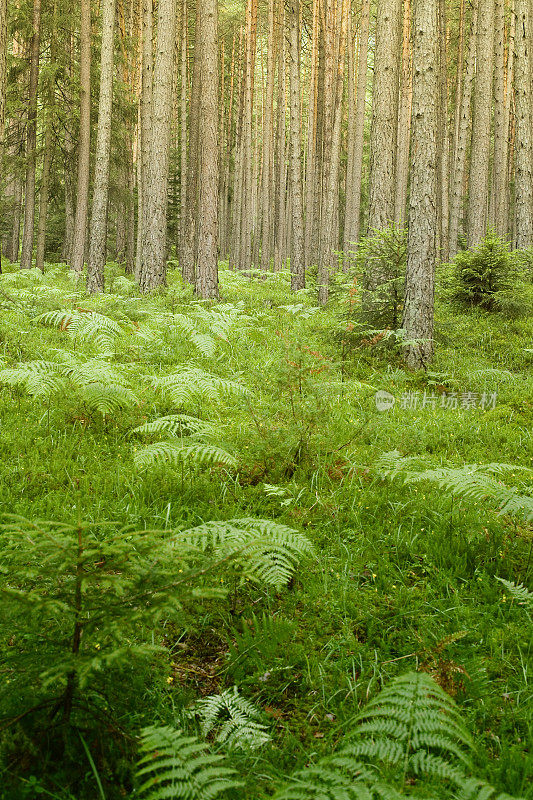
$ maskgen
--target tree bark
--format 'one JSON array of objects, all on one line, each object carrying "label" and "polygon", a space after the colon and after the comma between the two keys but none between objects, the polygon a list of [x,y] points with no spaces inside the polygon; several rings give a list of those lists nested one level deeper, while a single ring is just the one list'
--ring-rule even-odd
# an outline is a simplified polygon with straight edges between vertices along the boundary
[{"label": "tree bark", "polygon": [[106,260],[107,228],[111,139],[113,88],[114,45],[115,0],[105,0],[102,4],[102,29],[99,106],[95,161],[95,172],[91,219],[91,227],[87,279],[87,292],[91,294],[104,291],[104,268]]},{"label": "tree bark", "polygon": [[291,289],[295,291],[305,288],[304,235],[301,159],[301,108],[300,85],[299,32],[300,5],[298,0],[289,0],[288,16],[289,28],[290,58],[290,172],[292,205],[292,249],[290,254],[291,276]]},{"label": "tree bark", "polygon": [[515,150],[515,202],[516,224],[516,248],[529,248],[533,242],[533,167],[531,109],[532,93],[530,68],[531,44],[529,36],[531,7],[529,0],[516,0],[515,67],[515,95],[517,132]]},{"label": "tree bark", "polygon": [[71,264],[73,270],[77,275],[81,275],[84,264],[87,229],[90,168],[91,107],[91,5],[90,0],[80,0],[81,17],[80,32],[80,121],[79,138],[76,210],[73,237]]},{"label": "tree bark", "polygon": [[491,132],[494,49],[494,0],[480,0],[479,11],[473,117],[468,206],[467,233],[468,247],[474,247],[486,236],[488,215],[489,176]]},{"label": "tree bark", "polygon": [[175,52],[176,28],[176,0],[158,0],[157,49],[154,70],[151,114],[152,118],[149,146],[149,164],[145,210],[147,223],[146,238],[143,244],[143,260],[139,282],[141,291],[145,293],[166,285],[167,229],[167,197],[172,107],[173,67]]},{"label": "tree bark", "polygon": [[37,103],[39,68],[41,16],[41,0],[33,0],[32,36],[30,48],[30,70],[26,149],[26,160],[27,158],[25,185],[24,221],[22,248],[20,265],[21,269],[30,269],[32,265],[35,213],[36,187],[36,158],[37,136]]},{"label": "tree bark", "polygon": [[198,0],[200,7],[200,18],[201,24],[198,41],[202,45],[201,68],[201,95],[199,129],[199,150],[200,160],[198,212],[198,245],[196,275],[196,294],[202,299],[216,299],[218,295],[218,191],[219,187],[218,136],[218,0]]},{"label": "tree bark", "polygon": [[468,141],[468,135],[471,119],[471,99],[476,56],[478,8],[478,2],[474,3],[472,15],[471,29],[462,94],[458,101],[459,109],[451,188],[449,243],[450,256],[454,257],[458,251],[459,228],[462,208],[464,180],[466,172],[466,164]]},{"label": "tree bark", "polygon": [[411,58],[411,0],[404,0],[403,25],[403,35],[401,83],[398,124],[396,163],[396,188],[394,209],[394,220],[397,225],[406,223],[406,210],[409,169],[410,132],[412,93]]},{"label": "tree bark", "polygon": [[406,354],[407,365],[413,369],[426,368],[431,359],[433,348],[433,323],[437,210],[437,146],[438,124],[438,0],[414,0],[413,78],[411,185],[409,207],[408,256],[403,326],[408,340],[418,339],[417,344],[408,346]]}]

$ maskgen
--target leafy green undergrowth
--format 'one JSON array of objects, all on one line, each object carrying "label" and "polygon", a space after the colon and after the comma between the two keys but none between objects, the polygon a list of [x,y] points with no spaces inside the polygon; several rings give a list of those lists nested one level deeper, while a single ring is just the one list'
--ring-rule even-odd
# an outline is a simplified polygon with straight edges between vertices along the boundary
[{"label": "leafy green undergrowth", "polygon": [[[95,621],[84,654],[88,679],[66,726],[53,698],[63,698],[73,663],[57,649],[58,641],[71,642],[73,612],[66,599],[77,561],[59,550],[65,543],[33,541],[29,527],[15,547],[13,524],[1,534],[1,582],[13,591],[30,592],[42,616],[9,613],[2,624],[1,797],[87,798],[131,795],[138,737],[144,726],[168,725],[192,736],[202,733],[201,698],[239,696],[259,710],[254,722],[264,739],[259,748],[229,748],[228,762],[241,784],[233,796],[259,800],[297,769],[314,764],[338,749],[357,716],[392,678],[415,669],[431,675],[453,699],[476,742],[471,772],[503,793],[531,798],[531,630],[527,607],[498,580],[530,588],[533,568],[531,516],[532,318],[505,319],[476,308],[463,313],[443,302],[437,307],[437,354],[430,372],[413,374],[404,370],[398,348],[377,332],[352,338],[354,291],[340,285],[328,309],[316,309],[311,291],[290,296],[284,272],[259,281],[223,271],[220,305],[196,302],[174,273],[164,294],[140,298],[131,280],[111,264],[104,296],[86,298],[62,267],[0,276],[0,512],[30,520],[56,520],[75,533],[80,520],[106,542],[106,529],[146,532],[126,570],[114,545],[94,549],[87,613],[105,615],[105,655]],[[278,583],[255,580],[253,571],[209,567],[210,596],[200,575],[197,596],[161,597],[150,608],[134,605],[131,572],[154,590],[174,583],[167,573],[185,568],[166,553],[173,532],[251,519],[269,520],[311,543]],[[119,593],[122,642],[105,611],[110,586]],[[420,774],[405,785],[416,796],[432,796]],[[213,749],[227,752],[227,738],[203,726]],[[380,412],[374,397],[386,391],[394,406]],[[204,555],[196,553],[186,568],[202,571]]]}]

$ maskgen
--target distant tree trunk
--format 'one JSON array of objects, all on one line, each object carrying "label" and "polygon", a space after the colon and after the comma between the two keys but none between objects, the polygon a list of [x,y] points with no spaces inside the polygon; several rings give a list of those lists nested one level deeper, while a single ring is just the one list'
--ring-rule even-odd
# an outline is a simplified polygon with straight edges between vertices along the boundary
[{"label": "distant tree trunk", "polygon": [[33,5],[32,34],[30,49],[30,70],[26,149],[26,157],[27,161],[25,183],[24,221],[21,260],[20,265],[21,269],[30,269],[32,265],[34,234],[36,174],[37,120],[37,101],[39,70],[41,11],[41,0],[34,0]]},{"label": "distant tree trunk", "polygon": [[53,130],[51,116],[51,109],[49,109],[47,115],[45,128],[44,149],[42,169],[41,184],[39,196],[39,214],[37,234],[36,256],[35,267],[44,272],[45,245],[46,241],[47,217],[49,198],[50,175],[53,151]]},{"label": "distant tree trunk", "polygon": [[[183,279],[194,285],[196,277],[195,267],[197,238],[198,165],[199,151],[199,124],[201,89],[201,44],[197,35],[195,39],[193,69],[189,117],[189,148],[187,158],[187,175],[186,194],[187,202],[180,239],[180,263]],[[201,30],[200,7],[197,3],[196,12],[196,31]]]},{"label": "distant tree trunk", "polygon": [[311,263],[316,254],[313,247],[315,224],[317,171],[317,119],[318,87],[318,68],[320,0],[313,0],[313,12],[311,50],[310,80],[307,127],[307,150],[305,184],[305,211],[304,260],[307,265]]},{"label": "distant tree trunk", "polygon": [[289,0],[288,12],[290,55],[290,171],[292,206],[292,249],[290,254],[291,260],[291,288],[296,291],[305,288],[304,237],[301,160],[301,107],[300,84],[299,41],[299,27],[300,11],[299,0]]},{"label": "distant tree trunk", "polygon": [[370,0],[363,0],[361,11],[361,18],[359,30],[357,89],[355,120],[355,134],[353,160],[353,169],[350,181],[346,188],[346,194],[352,198],[351,217],[353,227],[349,230],[350,241],[357,242],[359,238],[360,229],[363,159],[364,137],[364,128],[366,108],[368,62],[369,25],[370,21]]},{"label": "distant tree trunk", "polygon": [[449,261],[449,187],[450,149],[448,111],[448,69],[447,46],[447,25],[445,0],[439,0],[438,6],[439,26],[439,84],[440,88],[439,105],[438,170],[438,217],[439,223],[437,232],[438,236],[438,256],[443,261]]},{"label": "distant tree trunk", "polygon": [[112,117],[114,46],[115,0],[105,0],[102,4],[102,29],[99,106],[95,161],[95,172],[91,219],[91,231],[89,249],[87,280],[87,292],[91,294],[104,291],[104,268],[106,260],[107,228]]},{"label": "distant tree trunk", "polygon": [[532,129],[532,92],[530,66],[529,60],[531,56],[530,25],[531,3],[527,0],[516,0],[515,78],[515,95],[517,132],[515,150],[515,202],[516,224],[516,248],[529,248],[533,243],[533,180]]},{"label": "distant tree trunk", "polygon": [[141,46],[141,89],[139,109],[139,115],[140,151],[139,155],[140,167],[140,180],[138,186],[138,228],[136,270],[136,281],[140,284],[142,274],[144,269],[143,262],[146,252],[149,223],[148,212],[148,197],[149,193],[151,140],[153,83],[153,0],[140,0],[141,4],[140,24]]},{"label": "distant tree trunk", "polygon": [[243,269],[251,267],[253,218],[252,207],[252,157],[253,123],[254,77],[256,47],[257,25],[257,0],[247,0],[246,9],[246,29],[245,42],[246,50],[243,119],[243,144],[242,167],[243,182],[242,197],[241,235],[240,250],[238,258],[238,266]]},{"label": "distant tree trunk", "polygon": [[74,272],[80,276],[83,269],[87,234],[89,182],[90,176],[90,146],[91,124],[91,7],[90,0],[80,0],[81,17],[80,34],[80,118],[78,158],[76,211],[73,235],[72,256],[71,265]]},{"label": "distant tree trunk", "polygon": [[409,212],[408,256],[403,326],[408,340],[419,340],[417,344],[407,347],[406,359],[409,367],[413,369],[426,368],[431,359],[433,348],[433,322],[437,209],[437,147],[438,125],[438,0],[414,0],[413,80],[412,137],[411,179]]},{"label": "distant tree trunk", "polygon": [[[398,55],[400,51],[400,23],[402,0],[378,0],[377,8],[372,117],[370,144],[369,218],[368,223],[369,230],[386,228],[394,220],[394,197],[395,157],[398,114]],[[374,288],[382,281],[382,276],[374,273],[370,278],[370,288]]]},{"label": "distant tree trunk", "polygon": [[456,139],[454,151],[453,168],[451,187],[449,242],[450,256],[455,256],[458,250],[459,228],[462,208],[464,180],[466,171],[466,162],[468,142],[468,135],[471,119],[471,99],[476,56],[477,36],[478,2],[476,1],[473,7],[471,29],[462,94],[457,100],[459,108]]},{"label": "distant tree trunk", "polygon": [[277,168],[276,173],[276,184],[274,250],[274,267],[275,271],[282,269],[285,260],[286,198],[287,171],[286,164],[286,76],[285,72],[286,52],[284,30],[284,7],[283,0],[280,0],[278,8],[278,21],[280,33],[278,37],[279,44],[278,57],[278,95],[276,153]]},{"label": "distant tree trunk", "polygon": [[494,0],[480,0],[478,26],[476,68],[473,115],[469,189],[467,235],[469,248],[476,245],[486,236],[488,210],[490,150],[491,134],[493,74],[494,58]]},{"label": "distant tree trunk", "polygon": [[[180,67],[180,138],[179,142],[180,162],[180,212],[179,245],[178,254],[182,253],[183,247],[182,242],[187,234],[185,226],[187,201],[187,90],[188,68],[188,42],[187,19],[187,0],[182,0],[181,14]],[[189,276],[183,275],[185,280]],[[179,257],[181,263],[181,255]]]},{"label": "distant tree trunk", "polygon": [[495,9],[495,69],[494,92],[495,96],[494,119],[494,152],[492,186],[489,215],[489,222],[498,235],[502,237],[506,235],[507,197],[508,193],[507,174],[508,126],[508,114],[506,114],[505,29],[505,0],[496,0]]},{"label": "distant tree trunk", "polygon": [[272,229],[273,221],[272,208],[274,167],[273,154],[273,146],[274,130],[273,126],[274,114],[274,94],[276,45],[275,0],[268,0],[267,78],[263,118],[263,142],[261,212],[261,269],[265,271],[269,270],[272,256]]},{"label": "distant tree trunk", "polygon": [[396,224],[406,224],[406,210],[409,167],[410,133],[412,94],[411,53],[411,0],[404,0],[403,25],[403,35],[401,82],[398,122],[397,152],[396,159],[396,188],[394,208],[394,220]]},{"label": "distant tree trunk", "polygon": [[339,0],[334,14],[330,18],[332,23],[326,22],[326,46],[331,53],[331,59],[326,62],[326,74],[324,116],[326,121],[325,134],[325,155],[323,169],[323,188],[325,192],[322,216],[320,255],[318,277],[318,302],[322,305],[327,302],[329,294],[329,278],[336,259],[334,251],[338,249],[338,190],[339,184],[343,86],[348,17],[349,6],[347,0]]},{"label": "distant tree trunk", "polygon": [[199,153],[200,159],[198,213],[198,246],[196,276],[196,294],[202,299],[216,299],[218,295],[218,191],[219,187],[218,136],[218,0],[199,0],[201,26],[199,31],[202,50],[201,63],[201,94],[199,128]]},{"label": "distant tree trunk", "polygon": [[0,171],[2,167],[3,146],[4,136],[5,112],[6,88],[6,65],[7,43],[7,0],[0,0]]},{"label": "distant tree trunk", "polygon": [[173,80],[173,66],[175,54],[176,26],[176,0],[158,0],[157,50],[154,71],[152,102],[152,122],[150,136],[149,178],[147,183],[146,206],[147,224],[146,239],[143,243],[143,260],[140,278],[140,291],[147,292],[166,285],[167,229],[167,200]]}]

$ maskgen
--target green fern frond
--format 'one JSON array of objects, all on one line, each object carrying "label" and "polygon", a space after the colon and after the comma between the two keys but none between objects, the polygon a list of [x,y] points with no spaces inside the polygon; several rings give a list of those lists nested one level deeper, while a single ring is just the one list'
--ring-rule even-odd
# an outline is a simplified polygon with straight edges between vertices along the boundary
[{"label": "green fern frond", "polygon": [[533,592],[529,591],[523,584],[518,584],[511,582],[497,576],[497,580],[501,582],[517,603],[525,607],[527,611],[533,611]]},{"label": "green fern frond", "polygon": [[392,478],[400,477],[406,483],[415,483],[427,481],[452,494],[479,502],[490,501],[498,505],[500,515],[509,514],[520,517],[529,522],[533,520],[533,496],[520,494],[513,488],[507,486],[492,476],[513,470],[531,472],[529,468],[516,465],[492,463],[484,465],[473,464],[457,468],[444,468],[421,470],[411,470],[406,467],[416,461],[420,461],[418,457],[402,458],[396,451],[384,455],[378,460],[376,468],[380,475]]},{"label": "green fern frond", "polygon": [[143,434],[147,435],[170,434],[174,436],[201,435],[214,436],[217,431],[213,424],[185,414],[176,414],[162,417],[140,426],[136,428],[131,432],[134,434]]},{"label": "green fern frond", "polygon": [[15,368],[4,369],[0,371],[0,383],[13,386],[23,386],[31,396],[40,397],[48,397],[64,389],[67,383],[63,365],[56,362],[42,361],[33,361],[18,364]]},{"label": "green fern frond", "polygon": [[237,463],[235,457],[223,449],[215,446],[201,443],[195,443],[189,444],[186,439],[178,441],[163,441],[148,445],[136,453],[134,457],[135,466],[139,469],[143,470],[151,467],[165,465],[176,465],[190,463],[202,465],[213,464],[223,464],[230,467],[235,467]]},{"label": "green fern frond", "polygon": [[174,405],[180,406],[194,399],[213,400],[225,395],[242,395],[250,392],[245,387],[234,381],[226,380],[208,373],[198,368],[192,367],[185,367],[180,370],[162,378],[154,378],[152,385],[166,395]]},{"label": "green fern frond", "polygon": [[215,741],[225,745],[230,749],[235,748],[252,750],[262,746],[272,739],[267,727],[260,722],[261,718],[261,712],[254,704],[239,694],[236,686],[224,691],[220,694],[207,697],[200,700],[193,706],[192,713],[198,717],[201,729],[204,736],[214,735]]},{"label": "green fern frond", "polygon": [[213,800],[223,795],[230,789],[238,788],[242,784],[234,779],[235,771],[224,766],[222,756],[211,754],[205,744],[200,742],[194,737],[186,737],[180,731],[167,727],[150,727],[143,730],[140,749],[142,755],[138,763],[136,775],[140,785],[136,796],[144,800],[204,800]]},{"label": "green fern frond", "polygon": [[235,559],[239,564],[245,577],[273,586],[278,590],[290,581],[294,573],[298,561],[313,554],[313,548],[309,540],[303,535],[292,529],[271,521],[248,518],[218,522],[209,522],[179,534],[179,540],[190,546],[196,547],[204,551],[211,550],[218,556],[227,553],[235,552]]},{"label": "green fern frond", "polygon": [[476,778],[468,778],[462,783],[456,800],[523,800],[523,798],[517,798],[505,793],[496,794],[496,790],[488,784]]}]

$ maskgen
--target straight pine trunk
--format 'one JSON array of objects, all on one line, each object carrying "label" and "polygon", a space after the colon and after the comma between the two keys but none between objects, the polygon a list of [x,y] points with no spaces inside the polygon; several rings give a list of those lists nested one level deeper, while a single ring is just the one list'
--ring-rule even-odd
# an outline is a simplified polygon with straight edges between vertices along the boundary
[{"label": "straight pine trunk", "polygon": [[80,115],[76,209],[73,236],[71,263],[72,269],[77,275],[81,275],[84,264],[87,229],[89,192],[90,164],[91,112],[91,5],[90,0],[80,0],[81,17],[80,26]]},{"label": "straight pine trunk", "polygon": [[100,71],[100,87],[98,121],[96,145],[94,188],[92,206],[87,281],[87,292],[91,294],[104,291],[104,268],[106,260],[107,228],[112,116],[114,47],[115,0],[102,0],[102,33]]},{"label": "straight pine trunk", "polygon": [[530,62],[531,55],[530,26],[531,3],[527,0],[516,0],[515,67],[514,81],[515,85],[516,120],[517,132],[515,150],[515,202],[516,224],[516,248],[527,248],[533,244],[533,182],[532,127],[531,107],[532,97]]},{"label": "straight pine trunk", "polygon": [[494,64],[494,12],[495,0],[480,0],[479,9],[476,64],[470,166],[470,172],[467,223],[467,239],[469,248],[476,245],[486,236],[488,217],[489,178],[492,110],[492,96]]},{"label": "straight pine trunk", "polygon": [[198,0],[201,10],[200,17],[201,23],[199,40],[202,44],[201,73],[201,97],[199,126],[200,186],[198,205],[198,248],[196,272],[196,294],[202,299],[216,299],[218,295],[218,190],[219,186],[218,155],[218,6],[217,0]]},{"label": "straight pine trunk", "polygon": [[26,157],[27,161],[26,170],[23,239],[20,265],[21,269],[30,269],[32,265],[35,213],[36,187],[36,159],[37,137],[37,103],[39,68],[41,16],[41,0],[33,0],[32,37],[30,47],[30,70],[26,149]]},{"label": "straight pine trunk", "polygon": [[290,52],[290,176],[291,186],[292,234],[292,247],[290,255],[291,271],[291,289],[296,291],[305,288],[304,235],[301,160],[301,108],[300,85],[299,32],[299,25],[300,11],[299,0],[289,0],[288,13]]},{"label": "straight pine trunk", "polygon": [[437,175],[438,95],[438,0],[414,0],[413,78],[412,139],[411,180],[409,207],[408,255],[403,326],[408,340],[418,340],[416,344],[408,346],[406,354],[407,365],[412,369],[426,368],[430,362],[433,350],[434,289],[435,276],[437,209]]}]

